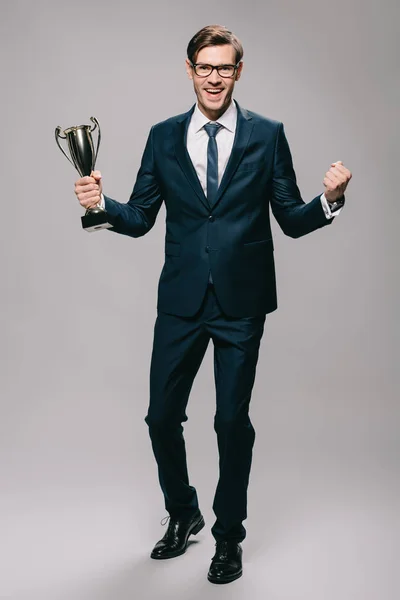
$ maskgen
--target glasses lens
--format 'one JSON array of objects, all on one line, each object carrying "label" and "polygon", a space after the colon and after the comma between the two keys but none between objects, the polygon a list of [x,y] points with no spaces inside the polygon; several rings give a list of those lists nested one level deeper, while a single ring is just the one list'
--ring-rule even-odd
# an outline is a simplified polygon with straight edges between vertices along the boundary
[{"label": "glasses lens", "polygon": [[200,65],[196,65],[194,68],[196,75],[206,77],[204,76],[208,76],[211,73],[212,69],[213,68],[209,65],[203,64],[198,64]]},{"label": "glasses lens", "polygon": [[219,74],[223,77],[232,77],[234,73],[234,67],[230,65],[224,65],[218,68],[218,70]]}]

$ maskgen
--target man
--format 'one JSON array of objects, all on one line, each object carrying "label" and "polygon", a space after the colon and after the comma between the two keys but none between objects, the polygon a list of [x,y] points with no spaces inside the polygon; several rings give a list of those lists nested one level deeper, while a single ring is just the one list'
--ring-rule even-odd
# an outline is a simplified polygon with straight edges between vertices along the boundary
[{"label": "man", "polygon": [[255,433],[248,414],[260,344],[266,315],[277,308],[273,246],[270,225],[269,206],[285,234],[297,238],[332,223],[344,203],[344,192],[352,174],[340,161],[332,164],[324,179],[325,192],[308,203],[303,202],[298,188],[283,124],[240,107],[231,95],[243,69],[243,48],[238,38],[224,27],[213,25],[201,29],[188,43],[186,65],[187,75],[193,82],[197,102],[188,112],[170,118],[151,127],[133,190],[127,205],[102,194],[101,174],[97,171],[76,181],[75,192],[81,205],[88,209],[100,202],[107,212],[114,232],[134,237],[142,236],[151,230],[163,200],[166,205],[165,263],[159,280],[157,314],[150,371],[150,402],[146,418],[166,507],[170,520],[166,534],[154,547],[151,556],[156,559],[172,558],[186,552],[189,535],[198,533],[204,526],[195,488],[189,484],[182,424],[187,418],[185,411],[193,381],[211,338],[213,342],[217,408],[214,423],[218,444],[220,473],[213,504],[216,520],[211,530],[217,544],[207,577],[212,583],[228,583],[242,575],[242,542],[247,534],[242,522],[247,516],[247,492]]}]

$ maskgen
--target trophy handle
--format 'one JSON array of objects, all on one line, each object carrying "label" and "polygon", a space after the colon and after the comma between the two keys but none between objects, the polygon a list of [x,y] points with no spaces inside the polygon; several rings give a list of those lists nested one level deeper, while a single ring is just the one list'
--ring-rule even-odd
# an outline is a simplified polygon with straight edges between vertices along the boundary
[{"label": "trophy handle", "polygon": [[73,163],[60,144],[59,139],[57,138],[66,139],[67,139],[67,136],[63,137],[65,136],[60,135],[61,128],[59,125],[55,130],[55,137],[57,144],[64,155],[74,167],[75,167],[74,163]]},{"label": "trophy handle", "polygon": [[95,166],[95,162],[96,164],[98,154],[101,137],[101,132],[99,123],[95,117],[90,117],[90,120],[94,123],[95,123],[94,127],[89,131],[93,132],[96,128],[97,125],[98,129],[98,136],[96,152],[93,164],[93,169]]}]

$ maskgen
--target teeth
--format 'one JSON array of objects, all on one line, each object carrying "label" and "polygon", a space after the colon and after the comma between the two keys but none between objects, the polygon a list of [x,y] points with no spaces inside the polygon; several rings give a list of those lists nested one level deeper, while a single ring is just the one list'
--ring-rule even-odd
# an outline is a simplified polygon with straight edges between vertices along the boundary
[{"label": "teeth", "polygon": [[206,89],[207,92],[212,93],[219,93],[223,90]]}]

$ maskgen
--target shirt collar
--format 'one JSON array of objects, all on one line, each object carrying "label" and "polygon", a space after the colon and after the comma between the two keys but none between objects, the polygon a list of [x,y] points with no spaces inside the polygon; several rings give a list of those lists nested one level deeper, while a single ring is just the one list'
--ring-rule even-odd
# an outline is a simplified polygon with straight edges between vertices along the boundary
[{"label": "shirt collar", "polygon": [[[234,133],[236,128],[237,114],[237,108],[235,103],[232,99],[230,104],[224,113],[220,116],[216,122],[220,124],[224,127],[230,131]],[[210,122],[210,119],[202,113],[198,106],[197,102],[194,111],[192,115],[191,124],[195,133],[201,130],[205,124]]]}]

